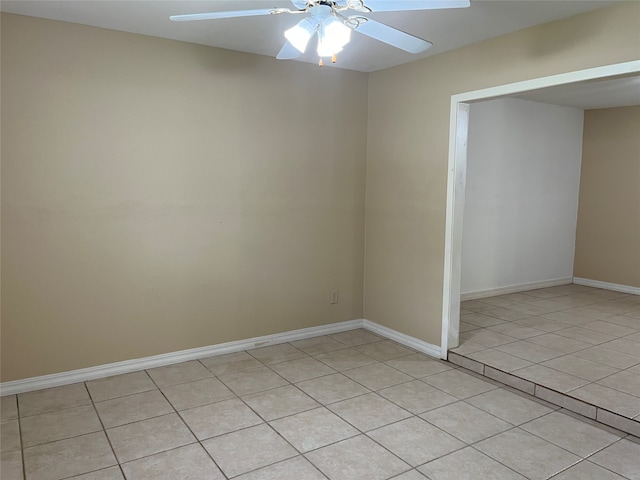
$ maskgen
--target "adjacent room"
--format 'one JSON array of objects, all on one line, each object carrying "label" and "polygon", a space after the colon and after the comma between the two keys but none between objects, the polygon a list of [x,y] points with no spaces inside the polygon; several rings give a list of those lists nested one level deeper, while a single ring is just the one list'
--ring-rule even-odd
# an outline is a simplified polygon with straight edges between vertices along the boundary
[{"label": "adjacent room", "polygon": [[[574,161],[556,176],[574,210],[558,211],[557,231],[564,231],[562,253],[509,266],[511,278],[464,275],[458,355],[447,359],[445,315],[449,133],[452,95],[520,82],[606,68],[640,71],[640,3],[633,1],[467,1],[305,0],[101,1],[7,1],[1,3],[1,255],[0,394],[2,399],[0,476],[4,479],[331,479],[638,479],[638,416],[615,411],[592,396],[581,400],[589,409],[566,402],[565,385],[530,390],[509,379],[514,367],[494,364],[473,354],[513,356],[523,368],[542,367],[582,379],[559,365],[541,365],[565,355],[585,359],[574,352],[534,361],[487,344],[488,336],[537,328],[503,316],[541,302],[565,302],[560,310],[588,308],[590,312],[557,319],[568,332],[579,327],[618,345],[626,363],[589,382],[629,396],[637,407],[640,372],[640,297],[610,285],[639,287],[636,229],[640,211],[638,157],[611,154],[608,145],[637,119],[637,106],[593,109],[545,104],[545,109],[562,109],[567,118],[543,126],[564,141],[569,133],[581,141],[567,148]],[[474,254],[497,269],[501,238],[493,238]],[[540,103],[540,98],[496,99],[493,108]],[[613,351],[580,338],[563,337],[604,351],[604,359]],[[514,240],[522,247],[540,246],[526,234]],[[521,221],[504,215],[499,218],[505,229]],[[505,163],[488,175],[494,181],[509,168]],[[490,233],[499,229],[478,218],[478,227]],[[557,269],[529,277],[528,267]],[[602,283],[578,286],[573,277]],[[609,214],[625,201],[625,215]],[[533,342],[516,334],[510,343]],[[516,286],[526,292],[495,291]],[[598,196],[607,183],[606,203]]]},{"label": "adjacent room", "polygon": [[[508,98],[481,102],[471,105],[462,255],[462,302],[459,346],[449,360],[474,370],[503,378],[505,371],[531,390],[534,384],[553,389],[555,393],[545,392],[548,399],[560,393],[634,420],[640,416],[639,389],[633,368],[637,352],[637,307],[640,302],[640,190],[636,179],[640,178],[640,78],[635,76],[552,88]],[[580,403],[581,412],[591,407]]]}]

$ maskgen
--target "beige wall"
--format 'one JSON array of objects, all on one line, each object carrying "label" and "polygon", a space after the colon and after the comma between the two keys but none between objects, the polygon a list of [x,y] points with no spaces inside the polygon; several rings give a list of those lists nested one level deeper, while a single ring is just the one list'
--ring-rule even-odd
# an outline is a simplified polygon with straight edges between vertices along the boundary
[{"label": "beige wall", "polygon": [[[4,14],[2,27],[2,382],[362,317],[364,206],[367,105],[367,75],[327,68],[90,27]],[[329,305],[329,291],[340,289],[340,304]]]},{"label": "beige wall", "polygon": [[584,120],[583,155],[580,185],[574,276],[578,277],[636,287],[640,286],[640,106],[585,111]]},{"label": "beige wall", "polygon": [[365,318],[439,346],[441,335],[445,221],[450,97],[454,94],[560,73],[640,59],[640,2],[629,2],[620,5],[514,33],[420,61],[371,74],[369,78],[369,104],[366,224]]}]

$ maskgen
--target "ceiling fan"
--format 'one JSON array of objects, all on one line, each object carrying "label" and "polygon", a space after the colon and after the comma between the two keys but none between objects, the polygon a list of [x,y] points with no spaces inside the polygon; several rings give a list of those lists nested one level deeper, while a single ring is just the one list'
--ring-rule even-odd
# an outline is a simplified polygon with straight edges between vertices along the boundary
[{"label": "ceiling fan", "polygon": [[404,11],[469,7],[470,0],[290,0],[294,8],[274,8],[175,15],[169,18],[173,21],[209,20],[238,17],[289,14],[295,14],[304,16],[295,26],[285,31],[286,42],[275,58],[282,59],[294,59],[304,53],[311,38],[317,34],[317,52],[322,66],[324,57],[330,57],[336,63],[336,56],[350,40],[350,35],[352,30],[410,53],[419,53],[425,51],[433,45],[429,42],[362,15],[375,12]]}]

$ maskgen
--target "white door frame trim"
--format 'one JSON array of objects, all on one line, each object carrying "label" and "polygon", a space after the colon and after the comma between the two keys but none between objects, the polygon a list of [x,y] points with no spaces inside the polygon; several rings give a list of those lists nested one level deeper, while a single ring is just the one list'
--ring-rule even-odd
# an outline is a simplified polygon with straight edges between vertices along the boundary
[{"label": "white door frame trim", "polygon": [[487,100],[544,88],[640,72],[640,60],[637,60],[544,77],[452,95],[450,107],[449,149],[448,158],[448,176],[446,214],[442,326],[441,343],[441,358],[446,358],[448,349],[458,345],[459,322],[460,313],[459,309],[461,276],[461,248],[467,157],[468,117],[468,104],[475,101]]}]

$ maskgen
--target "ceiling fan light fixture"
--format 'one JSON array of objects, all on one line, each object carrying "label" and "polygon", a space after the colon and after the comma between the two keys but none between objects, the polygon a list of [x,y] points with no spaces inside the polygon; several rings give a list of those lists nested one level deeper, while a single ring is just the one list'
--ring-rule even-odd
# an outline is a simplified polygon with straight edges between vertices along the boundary
[{"label": "ceiling fan light fixture", "polygon": [[339,20],[334,17],[330,17],[322,23],[318,31],[318,43],[317,52],[320,57],[332,57],[336,54],[342,51],[344,46],[350,42],[351,28],[347,27]]},{"label": "ceiling fan light fixture", "polygon": [[293,27],[285,31],[285,38],[298,50],[302,53],[305,52],[308,42],[315,32],[318,25],[309,18],[305,18]]}]

